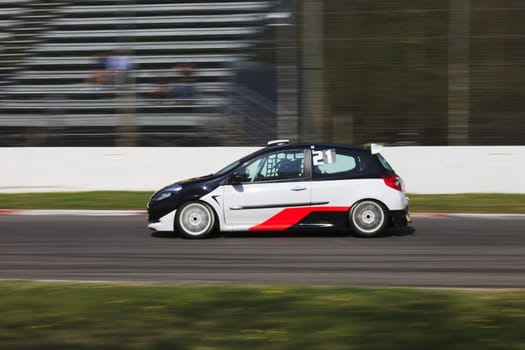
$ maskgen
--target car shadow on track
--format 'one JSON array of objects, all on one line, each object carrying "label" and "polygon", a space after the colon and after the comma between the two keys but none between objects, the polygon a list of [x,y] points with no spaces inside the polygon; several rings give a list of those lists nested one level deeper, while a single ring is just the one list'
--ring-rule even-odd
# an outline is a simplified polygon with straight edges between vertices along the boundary
[{"label": "car shadow on track", "polygon": [[416,233],[416,229],[414,227],[410,226],[403,226],[401,227],[397,227],[391,228],[385,231],[383,235],[382,235],[377,238],[386,237],[396,237],[411,236],[415,234]]},{"label": "car shadow on track", "polygon": [[[414,235],[416,231],[412,226],[401,227],[391,228],[387,230],[381,235],[377,237],[359,237],[349,231],[329,231],[324,230],[292,231],[277,232],[273,231],[262,231],[252,232],[248,231],[244,232],[219,233],[211,235],[209,239],[225,238],[229,239],[230,238],[255,239],[260,238],[277,238],[281,237],[288,238],[336,237],[347,237],[361,239],[378,239],[390,237],[401,237]],[[154,232],[150,235],[154,238],[171,239],[182,238],[178,232]]]},{"label": "car shadow on track", "polygon": [[151,232],[151,237],[156,238],[168,239],[172,239],[181,238],[180,234],[176,232],[153,232],[152,234]]}]

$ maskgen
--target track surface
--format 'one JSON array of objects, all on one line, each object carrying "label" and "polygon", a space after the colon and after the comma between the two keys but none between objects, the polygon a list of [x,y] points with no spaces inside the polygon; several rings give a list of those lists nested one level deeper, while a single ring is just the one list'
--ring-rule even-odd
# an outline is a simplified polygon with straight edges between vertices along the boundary
[{"label": "track surface", "polygon": [[334,284],[442,287],[465,287],[498,288],[525,287],[525,217],[492,218],[486,219],[473,217],[417,218],[410,228],[391,230],[385,238],[365,239],[334,233],[298,233],[276,234],[244,233],[200,241],[183,240],[174,234],[152,233],[145,229],[145,217],[15,216],[1,216],[0,221],[0,279],[77,280],[102,281],[237,283]]}]

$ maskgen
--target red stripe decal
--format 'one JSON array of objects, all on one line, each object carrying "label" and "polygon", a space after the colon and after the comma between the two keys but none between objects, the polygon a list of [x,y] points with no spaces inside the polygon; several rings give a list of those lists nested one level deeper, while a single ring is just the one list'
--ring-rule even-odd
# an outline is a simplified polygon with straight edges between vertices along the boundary
[{"label": "red stripe decal", "polygon": [[285,230],[296,224],[313,212],[347,212],[350,207],[322,206],[324,207],[307,207],[287,208],[281,211],[264,222],[258,225],[251,227],[249,231],[278,231]]}]

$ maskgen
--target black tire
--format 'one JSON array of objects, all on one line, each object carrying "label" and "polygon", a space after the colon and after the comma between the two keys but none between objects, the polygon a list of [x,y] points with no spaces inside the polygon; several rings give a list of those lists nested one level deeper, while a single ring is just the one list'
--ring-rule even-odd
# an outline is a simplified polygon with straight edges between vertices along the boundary
[{"label": "black tire", "polygon": [[215,228],[216,218],[214,210],[206,203],[199,201],[194,201],[183,204],[177,211],[177,214],[175,220],[175,227],[182,237],[189,239],[201,239],[209,236]]},{"label": "black tire", "polygon": [[349,222],[352,229],[357,235],[364,237],[374,237],[380,235],[388,224],[389,220],[387,211],[382,203],[372,200],[363,200],[353,205],[349,213]]}]

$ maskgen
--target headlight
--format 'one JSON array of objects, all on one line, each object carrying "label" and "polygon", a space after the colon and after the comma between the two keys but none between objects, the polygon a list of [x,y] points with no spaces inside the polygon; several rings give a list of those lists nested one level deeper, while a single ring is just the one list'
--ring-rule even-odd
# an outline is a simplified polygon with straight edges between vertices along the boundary
[{"label": "headlight", "polygon": [[180,191],[182,188],[182,186],[177,184],[175,185],[174,185],[165,189],[165,190],[154,195],[152,198],[153,201],[158,201],[163,200],[170,197],[176,192]]},{"label": "headlight", "polygon": [[159,201],[168,198],[172,195],[172,192],[164,191],[166,192],[162,192],[158,195],[153,198],[154,200]]},{"label": "headlight", "polygon": [[176,184],[172,186],[167,188],[166,191],[175,192],[177,192],[181,190],[182,188],[182,186],[178,184]]}]

